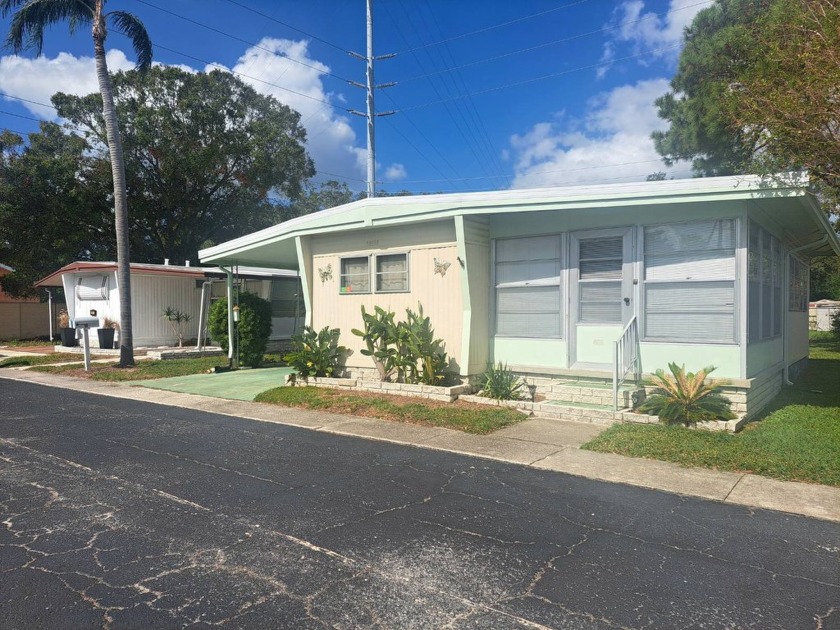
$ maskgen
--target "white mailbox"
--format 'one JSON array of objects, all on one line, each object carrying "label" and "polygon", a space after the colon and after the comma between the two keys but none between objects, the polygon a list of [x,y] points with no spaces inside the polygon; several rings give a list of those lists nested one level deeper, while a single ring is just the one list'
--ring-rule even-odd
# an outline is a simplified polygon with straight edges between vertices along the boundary
[{"label": "white mailbox", "polygon": [[90,349],[89,330],[91,327],[95,328],[99,326],[99,319],[94,316],[84,316],[82,317],[77,317],[72,320],[72,326],[78,330],[81,329],[84,342],[83,344],[85,372],[90,370]]},{"label": "white mailbox", "polygon": [[77,328],[83,328],[88,329],[92,327],[99,327],[99,319],[96,317],[85,317],[78,317],[72,320],[73,327]]}]

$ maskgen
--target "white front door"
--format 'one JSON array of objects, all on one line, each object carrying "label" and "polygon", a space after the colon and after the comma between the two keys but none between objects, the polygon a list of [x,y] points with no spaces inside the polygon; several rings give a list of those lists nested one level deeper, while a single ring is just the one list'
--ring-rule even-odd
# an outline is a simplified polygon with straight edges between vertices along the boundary
[{"label": "white front door", "polygon": [[633,282],[633,229],[628,227],[596,230],[572,233],[570,257],[570,336],[569,353],[570,365],[575,368],[605,370],[612,366],[614,344],[635,311],[635,298]]}]

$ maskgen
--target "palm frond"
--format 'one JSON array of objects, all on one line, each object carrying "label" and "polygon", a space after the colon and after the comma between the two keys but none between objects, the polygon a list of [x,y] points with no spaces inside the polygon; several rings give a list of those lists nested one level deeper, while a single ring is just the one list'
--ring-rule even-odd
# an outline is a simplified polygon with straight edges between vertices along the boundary
[{"label": "palm frond", "polygon": [[719,419],[726,420],[737,417],[731,412],[731,401],[720,393],[720,386],[706,382],[706,378],[715,368],[709,365],[695,373],[687,372],[684,366],[680,366],[675,363],[669,363],[670,376],[659,368],[654,374],[653,384],[657,387],[653,393],[639,406],[638,411],[658,416],[663,422],[691,424],[702,421]]},{"label": "palm frond", "polygon": [[138,17],[130,13],[122,11],[114,11],[108,14],[108,17],[119,31],[131,39],[137,60],[136,65],[137,70],[146,70],[151,66],[153,54],[153,48],[151,40],[143,24]]},{"label": "palm frond", "polygon": [[26,48],[32,48],[40,55],[43,48],[43,34],[45,27],[64,21],[68,21],[72,32],[80,24],[90,24],[93,17],[91,6],[83,0],[0,0],[0,15],[5,17],[17,9],[13,16],[5,44],[17,54]]}]

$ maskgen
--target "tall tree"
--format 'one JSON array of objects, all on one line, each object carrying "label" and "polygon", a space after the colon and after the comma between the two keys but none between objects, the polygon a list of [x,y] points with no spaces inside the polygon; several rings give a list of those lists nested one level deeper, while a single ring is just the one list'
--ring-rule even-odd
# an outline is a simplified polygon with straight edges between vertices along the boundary
[{"label": "tall tree", "polygon": [[112,171],[120,305],[120,367],[134,366],[130,279],[130,261],[125,169],[111,82],[106,60],[105,45],[108,23],[131,38],[137,59],[137,69],[149,69],[152,59],[152,43],[141,21],[133,14],[122,11],[104,12],[106,0],[0,0],[0,13],[4,18],[14,12],[6,42],[16,54],[31,46],[40,55],[43,48],[44,29],[59,22],[67,21],[72,33],[82,24],[91,25],[97,78],[103,105],[103,111]]},{"label": "tall tree", "polygon": [[111,186],[110,177],[90,176],[94,161],[83,138],[63,133],[62,128],[54,123],[43,122],[40,133],[30,134],[28,146],[19,135],[6,132],[0,136],[0,259],[13,265],[15,272],[0,278],[2,289],[17,296],[37,295],[32,286],[35,281],[58,268],[75,260],[106,259],[113,256],[115,242],[108,190]]},{"label": "tall tree", "polygon": [[770,173],[792,168],[806,169],[811,177],[822,185],[823,194],[836,207],[840,199],[840,77],[840,0],[776,0],[770,10],[760,16],[751,28],[751,39],[761,43],[762,52],[750,64],[738,69],[735,81],[725,100],[732,127],[741,130],[748,144],[761,147],[752,160],[755,171]]},{"label": "tall tree", "polygon": [[[230,73],[218,71],[190,73],[174,67],[155,67],[144,73],[122,72],[113,75],[113,92],[120,123],[120,135],[123,142],[131,217],[132,249],[136,261],[158,262],[165,258],[181,261],[195,258],[198,250],[208,243],[221,242],[268,226],[278,221],[274,199],[297,200],[301,195],[304,182],[314,174],[314,167],[305,150],[305,130],[300,124],[300,114],[270,96],[262,95]],[[99,94],[80,97],[58,93],[52,99],[59,115],[74,127],[85,130],[92,153],[102,155],[108,144]]]},{"label": "tall tree", "polygon": [[761,14],[769,8],[773,0],[719,0],[711,6],[699,12],[686,30],[677,71],[671,81],[671,90],[656,100],[659,116],[669,122],[669,129],[652,133],[656,149],[669,166],[679,159],[691,159],[695,175],[712,176],[746,172],[757,148],[752,137],[732,125],[726,107],[726,99],[742,68],[750,66],[762,51],[761,43],[755,40],[753,26]]}]

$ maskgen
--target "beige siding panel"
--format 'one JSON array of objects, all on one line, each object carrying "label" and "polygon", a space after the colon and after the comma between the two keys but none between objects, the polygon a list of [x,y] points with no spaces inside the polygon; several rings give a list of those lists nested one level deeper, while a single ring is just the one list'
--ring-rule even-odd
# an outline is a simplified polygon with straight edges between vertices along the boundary
[{"label": "beige siding panel", "polygon": [[344,254],[354,252],[377,252],[392,249],[407,249],[435,244],[452,243],[456,241],[454,223],[450,218],[445,220],[383,228],[376,228],[322,235],[311,238],[311,255],[318,256],[333,254]]},{"label": "beige siding panel", "polygon": [[787,330],[788,350],[788,363],[792,364],[809,355],[809,348],[808,312],[788,312]]},{"label": "beige siding panel", "polygon": [[[365,342],[350,332],[352,328],[362,329],[361,306],[372,312],[375,305],[396,313],[398,319],[404,319],[405,308],[417,309],[418,302],[423,306],[425,314],[429,317],[438,337],[444,340],[447,352],[460,365],[460,350],[462,322],[461,273],[456,259],[457,251],[455,245],[444,245],[409,249],[409,292],[384,294],[339,294],[340,255],[316,255],[312,267],[325,269],[331,263],[333,272],[331,279],[322,280],[319,275],[314,276],[312,290],[313,301],[312,316],[313,326],[317,331],[325,326],[341,328],[340,343],[353,351],[347,362],[348,367],[373,367],[371,359],[360,354]],[[435,274],[434,258],[451,263],[445,275]]]}]

